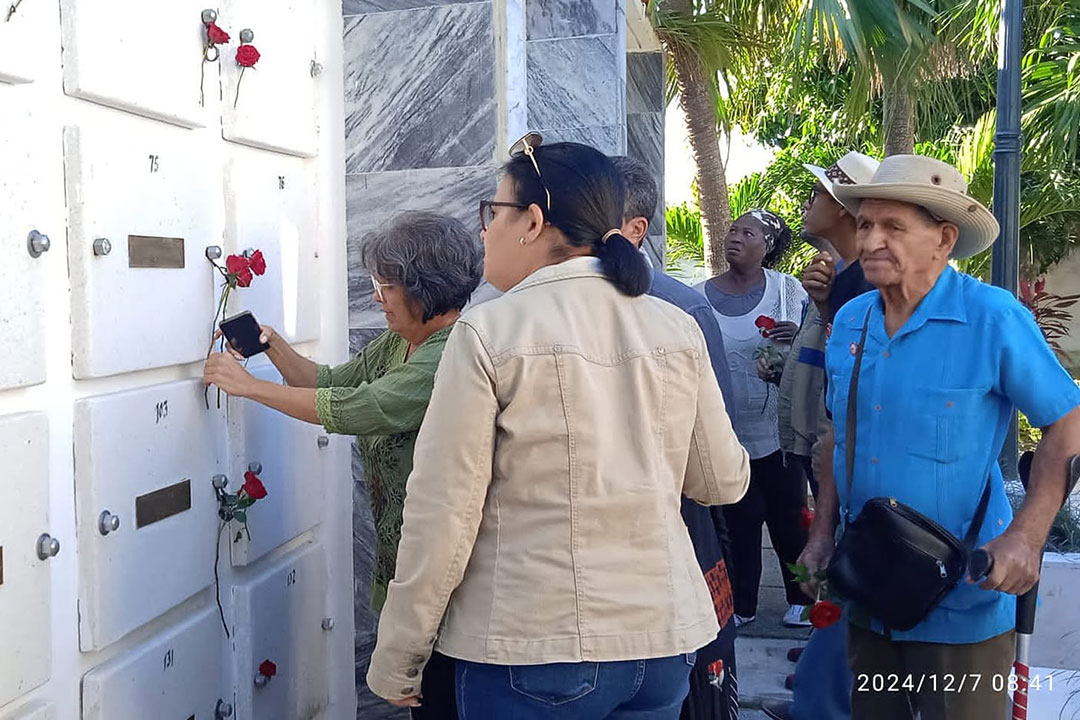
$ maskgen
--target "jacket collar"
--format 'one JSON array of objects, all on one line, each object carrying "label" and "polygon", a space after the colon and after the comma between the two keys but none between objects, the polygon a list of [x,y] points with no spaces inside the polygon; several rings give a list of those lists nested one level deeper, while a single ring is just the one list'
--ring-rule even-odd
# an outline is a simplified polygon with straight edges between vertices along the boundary
[{"label": "jacket collar", "polygon": [[527,288],[568,279],[590,277],[604,277],[599,265],[598,259],[592,256],[584,256],[569,259],[560,263],[545,266],[535,271],[509,290],[508,294],[516,293]]},{"label": "jacket collar", "polygon": [[[899,331],[891,338],[894,340],[917,331],[930,321],[940,321],[966,323],[967,319],[965,303],[964,286],[961,275],[949,265],[941,274],[930,291],[922,300],[913,314]],[[869,333],[885,344],[890,341],[884,327],[884,306],[880,291],[873,301],[873,310],[871,314]],[[848,321],[855,327],[861,327],[864,318],[852,318]]]}]

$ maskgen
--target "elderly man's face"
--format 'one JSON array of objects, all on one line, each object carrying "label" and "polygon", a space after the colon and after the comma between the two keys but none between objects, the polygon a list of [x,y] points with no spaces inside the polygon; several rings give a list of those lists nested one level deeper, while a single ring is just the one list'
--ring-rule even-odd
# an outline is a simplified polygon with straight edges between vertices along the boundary
[{"label": "elderly man's face", "polygon": [[857,217],[857,235],[861,265],[868,281],[879,289],[913,283],[920,279],[933,281],[946,266],[957,236],[957,229],[955,225],[935,221],[915,205],[903,202],[867,198],[861,203]]}]

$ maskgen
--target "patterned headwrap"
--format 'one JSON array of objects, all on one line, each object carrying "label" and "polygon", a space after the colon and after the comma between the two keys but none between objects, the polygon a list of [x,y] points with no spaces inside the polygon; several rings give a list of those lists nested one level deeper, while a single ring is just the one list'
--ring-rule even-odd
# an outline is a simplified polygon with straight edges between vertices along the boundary
[{"label": "patterned headwrap", "polygon": [[746,213],[754,218],[762,225],[765,230],[765,237],[769,252],[775,248],[777,240],[784,227],[784,222],[778,215],[770,211],[762,209],[755,209]]}]

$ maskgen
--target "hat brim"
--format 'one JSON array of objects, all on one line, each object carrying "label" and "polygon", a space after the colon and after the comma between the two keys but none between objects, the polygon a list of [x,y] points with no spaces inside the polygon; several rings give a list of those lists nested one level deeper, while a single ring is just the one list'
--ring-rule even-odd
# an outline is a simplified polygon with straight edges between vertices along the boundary
[{"label": "hat brim", "polygon": [[817,179],[825,188],[833,198],[842,203],[834,191],[834,184],[827,176],[825,168],[810,164],[804,163],[803,167],[817,178]]},{"label": "hat brim", "polygon": [[956,225],[959,229],[958,239],[950,257],[956,259],[969,258],[985,250],[995,242],[1000,232],[999,223],[992,213],[975,199],[951,189],[916,183],[868,183],[859,185],[841,185],[832,187],[831,192],[852,214],[857,214],[860,202],[865,199],[878,199],[905,202],[923,207],[936,217]]}]

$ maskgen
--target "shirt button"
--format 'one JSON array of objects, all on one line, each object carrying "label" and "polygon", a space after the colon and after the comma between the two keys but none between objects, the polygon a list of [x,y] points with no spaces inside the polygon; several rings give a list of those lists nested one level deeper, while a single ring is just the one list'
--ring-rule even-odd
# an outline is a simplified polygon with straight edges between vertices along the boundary
[{"label": "shirt button", "polygon": [[414,655],[412,659],[412,663],[416,665],[420,665],[425,662],[426,658],[418,655]]},{"label": "shirt button", "polygon": [[999,526],[1003,526],[1003,521],[1000,517],[997,521],[997,523]]},{"label": "shirt button", "polygon": [[419,670],[414,667],[406,670],[405,675],[410,678],[416,678],[419,674]]},{"label": "shirt button", "polygon": [[878,458],[875,457],[871,459],[871,463],[874,464],[878,464]]},{"label": "shirt button", "polygon": [[874,407],[875,411],[881,411],[882,407],[880,404],[876,404]]},{"label": "shirt button", "polygon": [[402,689],[400,694],[407,696],[411,696],[415,694],[415,688],[411,686]]},{"label": "shirt button", "polygon": [[888,358],[890,357],[890,352],[888,351],[884,351],[883,353],[883,357],[887,359]]}]

